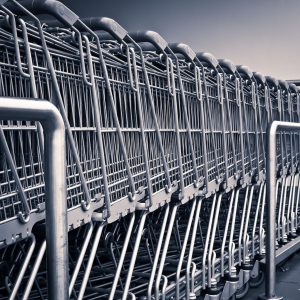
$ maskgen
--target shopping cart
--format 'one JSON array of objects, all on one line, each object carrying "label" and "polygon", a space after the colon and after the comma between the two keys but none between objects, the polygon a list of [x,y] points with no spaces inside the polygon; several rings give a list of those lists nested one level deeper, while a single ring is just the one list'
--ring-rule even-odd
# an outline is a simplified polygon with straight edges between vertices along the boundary
[{"label": "shopping cart", "polygon": [[[50,30],[51,36],[45,29],[45,32],[35,17],[18,4],[15,5],[23,12],[27,14],[37,22],[39,31],[32,25],[22,22],[23,30],[26,28],[26,33],[30,34],[41,41],[42,49],[36,46],[39,51],[32,56],[36,59],[32,64],[33,72],[36,72],[41,91],[50,93],[47,95],[43,94],[43,98],[52,98],[52,88],[56,92],[60,109],[65,120],[66,128],[69,133],[70,146],[71,150],[68,154],[68,159],[72,161],[72,154],[74,154],[76,163],[79,159],[77,152],[73,153],[75,140],[80,151],[78,151],[81,156],[82,162],[78,163],[79,169],[83,166],[86,168],[85,176],[91,176],[89,181],[88,192],[93,192],[93,198],[96,199],[98,207],[104,206],[101,200],[101,194],[95,194],[101,190],[102,180],[107,177],[100,175],[103,151],[99,151],[101,143],[97,126],[100,126],[99,117],[95,111],[100,111],[91,109],[96,106],[95,91],[95,87],[87,80],[88,75],[92,81],[91,71],[87,76],[85,62],[83,60],[83,47],[86,50],[90,65],[92,61],[89,51],[89,43],[87,38],[82,39],[87,43],[83,46],[81,35],[74,27],[70,26],[69,31]],[[105,193],[106,197],[112,195],[113,199],[118,200],[127,189],[126,183],[123,190],[119,190],[118,185],[115,181],[122,174],[121,182],[126,181],[124,177],[126,173],[122,169],[124,164],[128,171],[129,160],[126,156],[127,154],[124,148],[124,144],[121,139],[122,146],[116,146],[116,151],[114,155],[112,149],[107,150],[114,162],[110,167],[111,172],[115,172],[111,176],[113,181],[110,193]],[[74,187],[69,189],[69,204],[73,204],[69,212],[69,222],[72,222],[72,228],[82,224],[82,220],[80,214],[74,210],[74,206],[82,205],[85,211],[89,209],[90,202],[82,202],[80,198],[82,193],[79,192],[78,199],[74,189],[79,189],[80,185],[76,184],[76,177],[84,186],[85,182],[82,178],[83,172],[78,171],[79,175],[76,172],[76,165],[74,162],[69,164],[69,170],[75,172],[75,175],[68,176],[69,186],[74,183]],[[141,155],[136,152],[140,149],[129,146],[132,154],[138,158],[132,157],[133,164],[131,167],[138,173],[139,167],[133,165],[141,161]],[[107,130],[107,146],[109,141],[116,142],[116,144],[118,139],[113,130]],[[79,41],[71,43],[66,43],[64,37],[75,34]],[[119,158],[118,147],[123,148],[123,155],[127,158],[122,162],[118,162]],[[114,119],[109,113],[106,122],[109,123],[102,126],[108,128]],[[132,208],[119,204],[119,207],[127,214]],[[78,52],[77,48],[79,48],[80,56],[81,61],[73,54]],[[45,73],[45,65],[49,67],[47,71],[52,75],[51,80],[49,79],[50,75]],[[96,218],[101,219],[106,217],[102,214],[96,214]],[[126,195],[126,199],[133,200],[129,191]],[[39,253],[38,260],[41,261],[45,247],[44,250]],[[56,49],[56,45],[62,45],[64,52],[60,49]],[[86,216],[88,222],[91,218],[91,211]],[[51,42],[53,49],[47,47],[47,42]],[[68,50],[73,50],[73,53],[66,53],[64,47]],[[27,226],[24,230],[30,232]],[[110,203],[106,203],[108,210]],[[81,71],[84,76],[81,78]],[[117,127],[119,120],[116,120]],[[8,9],[3,9],[8,13]],[[75,86],[75,90],[70,88]],[[10,230],[9,234],[14,234]],[[120,171],[117,167],[121,167]],[[92,96],[90,100],[89,95]]]},{"label": "shopping cart", "polygon": [[[292,198],[289,204],[288,217],[289,219],[288,224],[288,234],[291,238],[295,238],[298,226],[298,210],[299,188],[299,145],[299,134],[295,133],[292,135],[293,141],[293,151],[294,157],[293,162],[291,167],[295,174],[294,176],[294,180],[292,188]],[[290,97],[291,105],[291,111],[292,115],[291,119],[293,123],[294,122],[299,123],[299,118],[300,114],[299,107],[299,89],[293,84],[289,84]]]},{"label": "shopping cart", "polygon": [[[291,220],[290,219],[291,204],[292,204],[294,198],[295,170],[294,160],[295,158],[293,152],[294,150],[293,141],[295,133],[288,133],[282,132],[280,138],[281,138],[282,172],[280,177],[281,183],[279,186],[279,192],[278,197],[280,195],[278,206],[277,224],[278,238],[280,244],[284,244],[288,242],[288,236],[293,237],[292,236],[289,230]],[[292,120],[292,105],[290,97],[289,85],[284,81],[278,80],[278,89],[280,94],[281,106],[281,120],[289,122]]]},{"label": "shopping cart", "polygon": [[[85,137],[91,144],[84,144],[83,134],[76,130],[77,123],[81,123],[83,128],[89,127],[91,122],[91,112],[86,110],[86,114],[78,119],[78,113],[67,108],[75,99],[76,93],[79,100],[85,101],[87,91],[82,77],[65,78],[65,83],[63,74],[73,67],[74,73],[80,71],[80,62],[76,56],[79,50],[50,35],[45,37],[42,32],[38,33],[36,27],[26,23],[19,17],[19,27],[17,27],[15,18],[7,8],[3,7],[3,22],[7,19],[12,20],[12,26],[13,36],[7,31],[2,30],[2,47],[7,59],[3,59],[3,66],[2,71],[3,77],[3,95],[24,97],[37,96],[43,99],[51,99],[57,103],[64,118],[68,139],[67,164],[68,195],[66,199],[70,213],[69,226],[76,227],[83,222],[89,221],[91,217],[91,212],[86,213],[89,207],[92,192],[94,206],[100,207],[101,201],[97,198],[102,185],[101,175],[97,175],[99,179],[98,186],[95,184],[96,172],[91,172],[92,166],[88,166],[88,161],[95,163],[93,168],[98,170],[97,163],[93,158],[95,154],[94,139],[91,135]],[[13,236],[17,234],[26,237],[35,223],[43,218],[44,204],[44,184],[42,168],[42,143],[37,130],[38,126],[28,123],[18,124],[11,123],[3,124],[4,133],[1,140],[4,148],[15,156],[7,159],[15,162],[7,167],[3,159],[3,173],[10,177],[14,174],[14,179],[18,183],[18,193],[16,193],[16,187],[4,187],[3,195],[9,205],[4,205],[2,216],[3,230],[1,240],[7,243],[11,243],[11,238],[7,238],[6,234]],[[59,54],[53,61],[49,58],[51,50],[41,44],[51,41],[54,46],[53,51],[64,53],[60,58]],[[23,209],[28,214],[28,218],[24,221],[25,225],[18,225],[15,218]],[[23,208],[20,204],[19,194],[26,193],[26,202],[22,202]],[[62,72],[60,76],[51,77],[50,73],[57,71],[55,67]],[[70,82],[76,83],[77,91],[70,91]],[[37,38],[40,44],[30,44],[29,38]],[[23,73],[19,73],[14,61],[18,60]],[[91,179],[87,185],[87,178],[90,173]],[[19,35],[24,35],[26,39],[20,39]],[[13,41],[19,41],[17,45],[13,46]],[[11,88],[14,84],[18,89]],[[10,228],[7,233],[5,227]],[[64,58],[69,57],[69,62]],[[11,171],[14,169],[18,170],[18,172]]]},{"label": "shopping cart", "polygon": [[[114,20],[107,18],[81,19],[60,2],[42,0],[26,1],[7,0],[1,2],[0,13],[0,64],[1,96],[31,97],[49,100],[58,107],[63,118],[67,136],[67,194],[69,233],[69,271],[70,275],[69,296],[73,299],[229,299],[234,295],[239,298],[246,294],[249,286],[257,286],[263,281],[263,273],[259,265],[265,254],[266,202],[266,146],[268,124],[275,120],[299,122],[299,88],[282,81],[253,72],[244,66],[236,66],[229,60],[216,58],[207,52],[195,53],[189,46],[182,43],[169,44],[157,33],[152,31],[129,33]],[[47,299],[47,271],[44,212],[43,136],[42,128],[36,122],[1,122],[0,135],[0,187],[0,299]],[[278,247],[296,238],[299,221],[299,134],[295,132],[282,132],[277,135],[276,224]],[[40,22],[40,14],[50,15],[55,19]]]},{"label": "shopping cart", "polygon": [[118,23],[111,19],[107,18],[90,18],[82,20],[99,36],[102,47],[113,54],[122,55],[126,52],[127,57],[129,74],[132,88],[136,95],[139,108],[140,122],[146,143],[144,147],[146,155],[146,160],[150,167],[148,185],[144,188],[149,189],[148,198],[145,208],[151,211],[170,201],[171,195],[177,188],[177,181],[174,176],[170,176],[170,171],[172,174],[172,166],[170,162],[167,162],[167,158],[170,153],[169,145],[164,144],[166,132],[164,126],[160,121],[160,113],[157,109],[157,103],[154,101],[155,95],[151,88],[150,77],[152,74],[152,80],[158,80],[158,75],[160,71],[153,63],[146,63],[141,48],[124,29]]}]

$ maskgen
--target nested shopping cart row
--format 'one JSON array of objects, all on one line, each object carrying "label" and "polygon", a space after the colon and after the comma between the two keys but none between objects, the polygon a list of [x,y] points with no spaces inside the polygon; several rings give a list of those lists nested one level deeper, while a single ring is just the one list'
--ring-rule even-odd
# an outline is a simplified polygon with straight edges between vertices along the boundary
[{"label": "nested shopping cart row", "polygon": [[[249,132],[251,124],[242,124],[247,115],[246,105],[240,108],[240,122],[231,121],[230,100],[226,100],[227,114],[224,103],[229,94],[225,73],[210,75],[211,70],[203,65],[200,58],[191,64],[181,60],[157,33],[135,34],[137,43],[122,30],[123,40],[101,40],[96,33],[78,20],[80,30],[69,23],[69,28],[49,27],[40,23],[33,25],[15,17],[12,12],[14,7],[10,10],[3,6],[3,68],[2,73],[3,95],[18,97],[32,97],[52,100],[59,108],[65,121],[68,147],[67,155],[68,207],[75,212],[69,223],[76,227],[80,221],[76,214],[85,219],[84,211],[100,209],[102,214],[97,217],[113,221],[138,207],[153,207],[169,201],[172,194],[184,202],[200,193],[208,194],[218,190],[221,183],[234,184],[229,182],[232,177],[238,178],[239,169],[238,164],[242,166],[244,178],[253,170],[255,136],[257,132]],[[13,219],[18,215],[22,222],[29,220],[32,213],[43,209],[42,140],[39,125],[3,124],[3,143],[15,162],[5,167],[5,173],[8,179],[3,191],[6,197],[2,210],[2,221]],[[103,19],[96,21],[87,20],[96,30],[115,25],[111,20]],[[253,97],[254,92],[243,88],[234,95],[240,98]],[[235,150],[232,142],[240,136],[233,130],[240,128],[241,149]],[[36,17],[14,3],[15,10],[20,11],[36,23]],[[23,153],[20,161],[16,158],[19,152]],[[244,158],[238,156],[241,151]],[[21,129],[25,136],[20,136]]]},{"label": "nested shopping cart row", "polygon": [[[10,0],[2,3],[0,10],[0,96],[49,100],[57,106],[63,118],[66,130],[67,148],[66,158],[70,272],[70,297],[77,299],[127,299],[127,297],[145,299],[179,299],[223,293],[223,299],[229,299],[238,289],[241,295],[254,269],[260,274],[256,262],[264,256],[266,136],[268,123],[275,120],[300,122],[299,91],[294,85],[255,73],[245,66],[236,66],[226,58],[218,60],[209,53],[195,53],[189,46],[182,43],[169,44],[157,33],[150,31],[129,33],[109,17],[82,19],[59,2]],[[1,158],[0,167],[0,220],[1,262],[3,271],[0,298],[15,297],[42,299],[47,295],[46,264],[44,254],[46,250],[44,217],[45,195],[43,165],[43,133],[39,123],[20,121],[2,121],[0,131]],[[299,132],[282,132],[277,136],[277,242],[283,245],[296,235],[298,223],[299,181]],[[49,21],[40,21],[39,14],[47,14],[53,18]]]},{"label": "nested shopping cart row", "polygon": [[[132,297],[150,299],[182,299],[188,296],[213,295],[220,293],[227,299],[223,289],[230,284],[235,293],[238,286],[246,285],[256,262],[264,256],[265,200],[265,184],[235,189],[227,193],[222,193],[206,198],[196,198],[188,203],[175,205],[168,204],[152,213],[135,212],[112,224],[90,223],[70,232],[69,237],[70,273],[72,280],[70,295],[71,299],[126,299]],[[6,282],[1,291],[3,300],[13,290],[21,267],[28,256],[30,261],[18,289],[17,295],[21,296],[25,295],[31,299],[45,299],[47,295],[46,261],[43,257],[45,249],[43,226],[34,227],[34,235],[26,240],[7,247],[2,253],[2,258],[6,262],[5,269]],[[76,268],[83,248],[88,245],[79,269]],[[257,281],[249,282],[254,285]]]}]

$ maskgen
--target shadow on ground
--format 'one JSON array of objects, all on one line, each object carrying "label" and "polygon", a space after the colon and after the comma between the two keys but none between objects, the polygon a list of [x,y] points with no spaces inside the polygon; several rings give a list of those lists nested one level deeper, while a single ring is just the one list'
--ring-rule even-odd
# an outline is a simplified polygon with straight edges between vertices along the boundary
[{"label": "shadow on ground", "polygon": [[[276,294],[279,296],[283,296],[283,300],[300,300],[300,251],[294,255],[290,259],[277,268],[276,289]],[[264,293],[264,282],[260,287],[256,288],[250,288],[248,294],[242,300],[255,300],[260,294]]]}]

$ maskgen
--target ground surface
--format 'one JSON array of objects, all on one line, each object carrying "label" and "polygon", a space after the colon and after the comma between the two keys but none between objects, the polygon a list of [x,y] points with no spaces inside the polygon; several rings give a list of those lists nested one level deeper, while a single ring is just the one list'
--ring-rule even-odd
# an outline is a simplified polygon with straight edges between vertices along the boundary
[{"label": "ground surface", "polygon": [[[283,296],[283,300],[300,300],[300,252],[298,252],[281,266],[277,268],[276,289],[276,294],[279,296]],[[242,300],[253,300],[257,299],[258,295],[262,294],[264,291],[264,283],[258,288],[250,288],[248,294]]]}]

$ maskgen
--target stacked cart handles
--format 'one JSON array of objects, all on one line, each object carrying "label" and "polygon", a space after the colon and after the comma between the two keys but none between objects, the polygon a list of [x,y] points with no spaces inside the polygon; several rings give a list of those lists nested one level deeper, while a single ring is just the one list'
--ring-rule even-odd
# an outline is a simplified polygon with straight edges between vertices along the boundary
[{"label": "stacked cart handles", "polygon": [[[236,66],[228,59],[217,59],[207,51],[197,53],[184,43],[169,43],[157,33],[152,31],[129,33],[114,20],[103,17],[82,19],[63,4],[54,0],[0,1],[0,96],[5,98],[5,107],[11,107],[9,115],[3,115],[0,133],[0,222],[0,299],[67,299],[215,299],[240,298],[247,293],[249,285],[255,286],[263,281],[264,274],[260,266],[268,250],[296,244],[298,238],[300,182],[299,169],[300,138],[297,129],[275,133],[276,149],[272,150],[276,174],[272,177],[274,225],[270,224],[270,187],[268,169],[270,158],[267,146],[268,126],[273,122],[300,122],[299,90],[295,85],[253,72],[246,66]],[[41,109],[48,104],[60,113],[66,137],[65,163],[59,163],[65,171],[66,196],[57,191],[59,178],[48,174],[60,160],[52,158],[59,150],[49,151],[49,137],[38,117],[26,115],[32,106]],[[274,262],[272,258],[267,278],[273,281]],[[48,198],[57,200],[49,211]],[[40,20],[40,14],[49,15],[50,21]],[[274,292],[273,285],[269,284],[268,298]],[[55,218],[61,214],[65,217],[58,222]],[[277,234],[269,235],[273,226]],[[60,143],[53,138],[54,148]],[[54,187],[48,190],[49,180]]]}]

